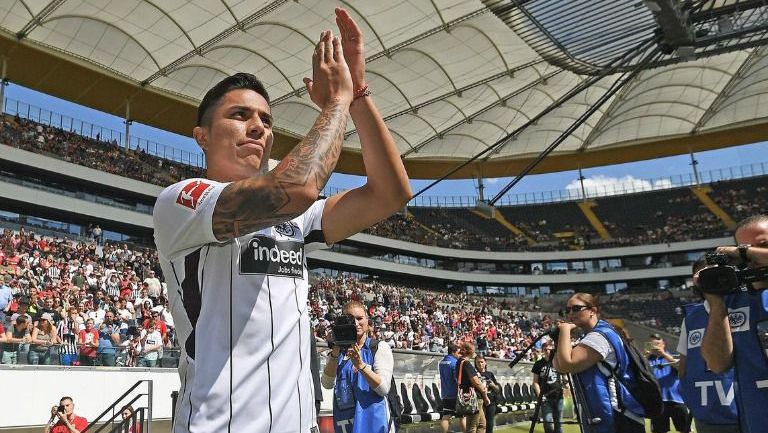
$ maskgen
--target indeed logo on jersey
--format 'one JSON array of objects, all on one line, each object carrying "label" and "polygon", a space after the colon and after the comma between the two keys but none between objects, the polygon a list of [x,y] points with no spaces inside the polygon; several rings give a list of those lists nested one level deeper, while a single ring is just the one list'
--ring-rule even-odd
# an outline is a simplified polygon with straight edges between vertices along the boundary
[{"label": "indeed logo on jersey", "polygon": [[286,240],[277,240],[273,238],[257,234],[246,243],[242,244],[240,254],[240,274],[264,274],[272,276],[281,276],[293,278],[303,278],[303,258],[304,246],[303,242]]}]

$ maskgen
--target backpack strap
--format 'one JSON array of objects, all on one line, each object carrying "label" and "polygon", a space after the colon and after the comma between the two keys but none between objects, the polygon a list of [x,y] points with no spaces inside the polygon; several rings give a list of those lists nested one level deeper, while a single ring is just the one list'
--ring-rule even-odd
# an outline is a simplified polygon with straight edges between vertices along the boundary
[{"label": "backpack strap", "polygon": [[[593,330],[603,336],[613,349],[616,354],[616,364],[613,368],[603,359],[598,362],[605,367],[604,368],[610,372],[612,377],[621,385],[628,389],[629,387],[627,383],[623,379],[622,375],[619,374],[619,367],[621,362],[619,358],[618,348],[617,348],[603,330],[597,329],[598,330]],[[626,410],[622,401],[622,396],[620,390],[617,388],[616,396],[619,409],[618,407],[619,412],[623,414]],[[622,344],[622,349],[626,351],[627,350],[624,346],[626,343],[620,333],[616,332]],[[630,357],[628,353],[626,357]],[[632,361],[628,359],[628,363]]]},{"label": "backpack strap", "polygon": [[369,344],[369,349],[371,350],[372,356],[375,360],[375,356],[378,349],[379,343],[378,339],[372,338],[371,337]]}]

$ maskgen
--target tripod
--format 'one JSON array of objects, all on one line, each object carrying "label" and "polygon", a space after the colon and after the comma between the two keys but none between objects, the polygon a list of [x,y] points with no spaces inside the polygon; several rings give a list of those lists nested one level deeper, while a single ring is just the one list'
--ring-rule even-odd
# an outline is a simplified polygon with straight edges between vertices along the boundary
[{"label": "tripod", "polygon": [[[585,433],[581,418],[582,415],[586,416],[590,425],[601,421],[590,416],[588,407],[580,386],[572,386],[575,391],[574,396],[574,410],[577,420],[575,421],[562,421],[559,416],[555,417],[554,422],[555,427],[565,424],[578,424],[582,433]],[[535,345],[538,341],[542,339],[546,336],[550,336],[556,343],[558,338],[558,328],[552,328],[552,329],[538,336],[530,345],[523,349],[509,365],[510,368],[514,367]],[[542,406],[545,395],[557,391],[556,389],[547,393],[539,392],[532,417],[530,426],[529,433],[533,433],[539,418],[539,414]],[[554,344],[547,359],[547,361],[539,377],[548,377],[552,368],[552,362],[557,352],[557,344]],[[569,380],[573,385],[576,378],[569,375]]]}]

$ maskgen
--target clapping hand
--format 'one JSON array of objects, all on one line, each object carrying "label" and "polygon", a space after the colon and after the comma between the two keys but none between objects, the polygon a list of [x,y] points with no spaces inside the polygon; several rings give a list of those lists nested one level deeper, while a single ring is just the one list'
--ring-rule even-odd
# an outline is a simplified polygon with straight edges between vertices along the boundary
[{"label": "clapping hand", "polygon": [[316,105],[322,109],[329,103],[334,102],[351,103],[353,95],[352,79],[344,55],[340,39],[334,36],[330,30],[324,30],[313,54],[313,75],[312,79],[304,77],[304,82],[311,99]]},{"label": "clapping hand", "polygon": [[366,84],[365,79],[365,68],[364,39],[361,29],[346,10],[341,8],[335,8],[336,21],[340,34],[344,57],[349,68],[354,90],[363,88]]}]

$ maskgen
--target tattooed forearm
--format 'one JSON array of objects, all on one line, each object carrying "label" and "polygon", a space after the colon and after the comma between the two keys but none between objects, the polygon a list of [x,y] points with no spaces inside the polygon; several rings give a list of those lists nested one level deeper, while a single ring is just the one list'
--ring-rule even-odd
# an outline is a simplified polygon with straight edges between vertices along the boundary
[{"label": "tattooed forearm", "polygon": [[307,135],[281,162],[273,171],[280,183],[285,183],[304,186],[311,182],[318,193],[322,190],[329,178],[335,166],[341,151],[341,145],[347,121],[347,114],[346,105],[336,104],[324,109]]},{"label": "tattooed forearm", "polygon": [[347,121],[347,108],[345,104],[328,105],[320,114],[309,133],[281,162],[272,172],[266,175],[233,182],[222,191],[213,214],[213,232],[218,240],[224,241],[289,220],[301,214],[311,205],[312,201],[291,199],[297,195],[304,197],[311,195],[316,198],[327,182],[335,166],[341,151],[341,146]]}]

